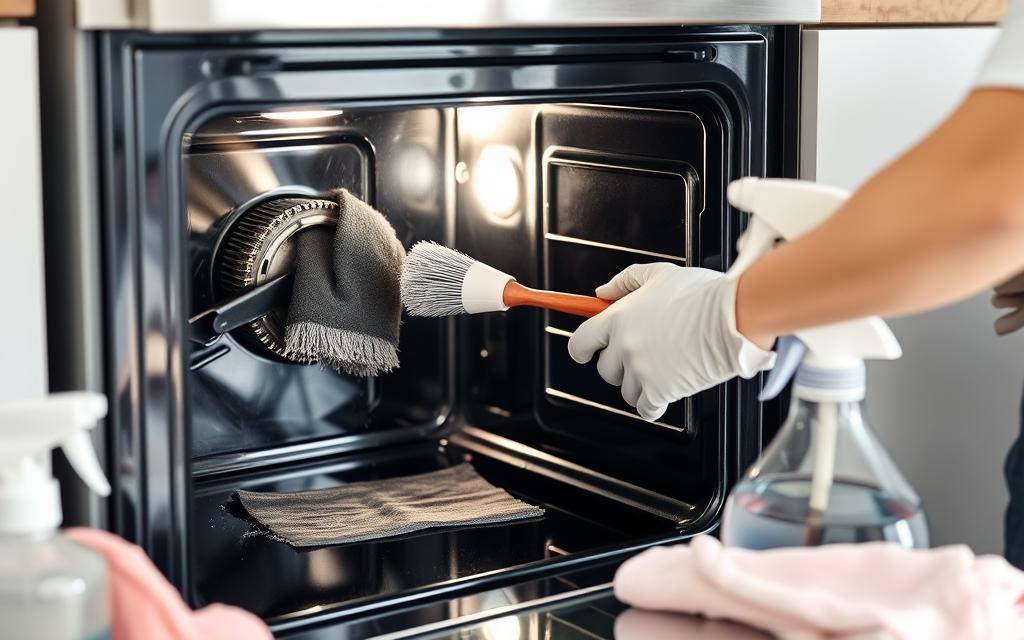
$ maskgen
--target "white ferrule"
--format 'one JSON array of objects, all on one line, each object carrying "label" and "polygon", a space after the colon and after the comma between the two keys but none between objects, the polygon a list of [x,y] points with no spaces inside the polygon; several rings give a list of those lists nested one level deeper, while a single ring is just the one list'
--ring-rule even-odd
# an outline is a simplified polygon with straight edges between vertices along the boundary
[{"label": "white ferrule", "polygon": [[843,366],[825,367],[812,365],[811,361],[822,362],[811,358],[809,353],[797,371],[793,381],[793,395],[809,401],[838,403],[861,401],[865,394],[865,367],[863,362],[852,359]]},{"label": "white ferrule", "polygon": [[467,271],[462,284],[462,303],[467,313],[471,314],[506,310],[510,308],[504,303],[503,294],[504,289],[508,282],[514,280],[513,277],[490,266],[480,262],[474,262]]},{"label": "white ferrule", "polygon": [[836,403],[849,402],[859,402],[865,398],[865,387],[858,387],[838,389],[825,389],[805,386],[794,383],[791,391],[794,396],[807,401],[819,403],[826,402]]}]

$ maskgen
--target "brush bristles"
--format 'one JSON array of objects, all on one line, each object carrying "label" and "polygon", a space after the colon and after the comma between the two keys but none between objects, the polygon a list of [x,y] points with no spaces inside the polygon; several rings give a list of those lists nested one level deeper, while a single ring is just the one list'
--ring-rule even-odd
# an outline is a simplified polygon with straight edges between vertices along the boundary
[{"label": "brush bristles", "polygon": [[401,278],[401,291],[403,303],[411,316],[435,317],[457,315],[466,313],[462,298],[463,284],[468,270],[476,261],[460,252],[433,242],[420,241],[411,248],[406,257]]}]

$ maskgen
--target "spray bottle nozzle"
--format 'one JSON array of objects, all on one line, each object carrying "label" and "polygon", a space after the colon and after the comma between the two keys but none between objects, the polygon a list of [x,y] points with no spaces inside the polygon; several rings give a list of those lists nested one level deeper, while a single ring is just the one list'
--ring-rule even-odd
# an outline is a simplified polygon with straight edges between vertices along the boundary
[{"label": "spray bottle nozzle", "polygon": [[[737,280],[744,271],[781,241],[792,240],[811,230],[839,209],[848,196],[845,190],[794,180],[744,178],[729,184],[728,195],[731,205],[753,214],[743,237],[739,255],[726,276]],[[885,322],[875,316],[800,331],[779,341],[777,362],[762,393],[762,399],[769,399],[778,394],[798,369],[843,370],[861,370],[865,359],[895,359],[901,355],[900,345]],[[841,386],[849,381],[841,375],[833,378],[826,374],[817,378],[807,377],[824,391],[831,381]]]},{"label": "spray bottle nozzle", "polygon": [[0,531],[27,532],[56,528],[60,522],[59,488],[50,473],[49,453],[52,448],[61,447],[70,464],[91,490],[102,496],[110,495],[110,489],[86,431],[94,427],[107,413],[106,396],[90,392],[54,393],[47,397],[0,405]]}]

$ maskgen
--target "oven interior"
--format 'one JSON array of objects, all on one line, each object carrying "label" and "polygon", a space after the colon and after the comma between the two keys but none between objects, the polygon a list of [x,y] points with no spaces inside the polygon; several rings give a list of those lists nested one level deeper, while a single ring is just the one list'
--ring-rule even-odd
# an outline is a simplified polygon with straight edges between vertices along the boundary
[{"label": "oven interior", "polygon": [[[616,563],[639,549],[714,530],[727,491],[778,419],[755,401],[758,382],[731,382],[674,405],[657,423],[643,422],[591,365],[572,363],[565,344],[580,319],[532,309],[442,319],[402,317],[398,371],[363,380],[284,359],[278,351],[283,299],[226,333],[211,336],[204,320],[213,309],[235,308],[263,285],[285,282],[298,233],[332,221],[323,210],[276,226],[277,212],[348,190],[383,212],[406,247],[422,239],[449,245],[512,275],[527,286],[587,294],[631,263],[656,261],[722,270],[730,263],[743,218],[724,201],[728,182],[743,175],[793,175],[794,78],[777,76],[799,40],[783,27],[738,26],[591,30],[384,33],[148,34],[127,31],[97,34],[104,288],[104,376],[112,407],[104,440],[113,490],[102,525],[139,544],[194,607],[218,601],[241,606],[267,619],[277,633],[307,632],[344,620],[356,625],[400,609],[421,622],[503,605],[476,596],[498,592],[512,603],[607,582]],[[300,551],[256,534],[227,508],[234,490],[293,491],[420,473],[468,462],[490,482],[547,511],[542,519],[500,525],[433,530],[398,538]]]},{"label": "oven interior", "polygon": [[[191,601],[235,603],[271,620],[306,615],[330,603],[355,603],[657,537],[690,535],[713,526],[726,482],[726,440],[737,433],[736,412],[727,410],[732,387],[724,386],[675,404],[657,423],[645,423],[599,375],[594,365],[578,366],[566,354],[566,340],[581,320],[566,315],[519,308],[503,313],[445,319],[403,317],[398,371],[375,379],[356,379],[313,364],[290,364],[258,340],[248,325],[206,345],[194,345],[188,359],[189,446],[191,457]],[[730,176],[728,140],[720,106],[699,91],[689,95],[634,101],[577,102],[303,110],[280,108],[214,117],[186,137],[182,161],[186,189],[191,316],[231,297],[221,281],[222,253],[253,208],[277,199],[326,197],[339,188],[346,188],[383,212],[407,247],[420,239],[449,244],[529,285],[585,294],[631,263],[664,261],[679,265],[721,268],[732,231],[722,194]],[[542,520],[496,526],[433,531],[398,539],[302,551],[247,532],[248,526],[223,508],[234,489],[289,491],[423,472],[468,460],[487,480],[548,511]]]}]

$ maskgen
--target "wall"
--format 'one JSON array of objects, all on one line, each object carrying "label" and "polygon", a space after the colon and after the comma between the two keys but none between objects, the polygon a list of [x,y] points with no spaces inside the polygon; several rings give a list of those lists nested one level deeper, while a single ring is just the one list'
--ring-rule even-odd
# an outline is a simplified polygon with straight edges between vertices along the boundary
[{"label": "wall", "polygon": [[[996,315],[985,294],[957,305],[915,317],[895,319],[890,322],[906,353],[899,362],[869,365],[868,404],[877,431],[912,484],[920,491],[931,522],[934,544],[969,543],[977,552],[1002,552],[1002,519],[1007,497],[1001,473],[1005,454],[1018,428],[1017,410],[1024,376],[1024,334],[997,339],[991,327]],[[806,31],[804,37],[804,102],[802,110],[802,175],[820,182],[854,188],[921,137],[951,111],[968,90],[997,31],[993,28],[925,28],[917,29],[863,29]]]},{"label": "wall", "polygon": [[47,391],[46,343],[46,321],[44,311],[43,248],[40,172],[39,111],[36,57],[36,31],[26,28],[7,28],[0,26],[0,86],[4,89],[0,102],[0,194],[4,195],[0,208],[0,227],[3,244],[0,248],[0,401],[40,396]]}]

